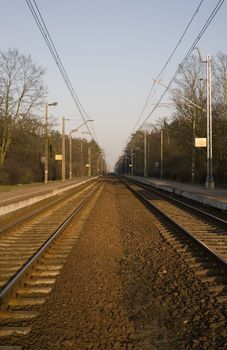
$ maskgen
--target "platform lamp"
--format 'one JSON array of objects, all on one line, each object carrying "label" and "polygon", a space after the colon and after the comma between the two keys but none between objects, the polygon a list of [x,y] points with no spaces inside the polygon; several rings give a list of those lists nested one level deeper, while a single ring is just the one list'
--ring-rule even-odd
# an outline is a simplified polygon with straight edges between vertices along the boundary
[{"label": "platform lamp", "polygon": [[51,106],[57,106],[58,104],[57,102],[54,102],[46,104],[45,109],[45,158],[44,175],[44,183],[47,184],[48,182],[48,148],[49,144],[48,139],[48,107]]}]

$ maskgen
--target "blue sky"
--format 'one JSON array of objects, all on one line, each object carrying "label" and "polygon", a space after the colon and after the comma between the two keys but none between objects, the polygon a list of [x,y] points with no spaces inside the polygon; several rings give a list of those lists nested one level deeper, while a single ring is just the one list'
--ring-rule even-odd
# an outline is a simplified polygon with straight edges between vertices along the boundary
[{"label": "blue sky", "polygon": [[[74,88],[89,117],[95,120],[94,126],[100,146],[105,150],[108,163],[113,166],[122,151],[125,142],[134,128],[152,84],[152,79],[156,77],[172,51],[201,0],[63,0],[36,0],[58,52]],[[1,38],[0,49],[18,48],[21,53],[31,54],[34,62],[46,69],[45,82],[48,88],[48,101],[58,101],[58,106],[51,109],[50,113],[59,123],[56,127],[60,130],[62,115],[71,119],[66,124],[66,131],[73,129],[82,123],[78,112],[30,12],[25,0],[1,0],[0,25]],[[223,5],[199,43],[200,50],[204,56],[208,54],[215,55],[220,51],[227,53],[226,27],[227,11],[227,5],[226,0]],[[184,40],[179,47],[164,74],[163,81],[167,83],[202,27],[218,0],[204,0],[203,4]],[[145,111],[141,122],[147,116],[163,90],[157,87]],[[159,118],[167,115],[171,112],[161,107],[150,117],[149,122],[154,122]]]}]

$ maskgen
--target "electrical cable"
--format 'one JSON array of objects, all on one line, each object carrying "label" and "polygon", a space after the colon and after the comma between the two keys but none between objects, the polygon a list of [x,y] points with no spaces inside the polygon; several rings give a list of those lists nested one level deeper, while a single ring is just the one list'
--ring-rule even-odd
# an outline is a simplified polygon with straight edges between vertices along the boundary
[{"label": "electrical cable", "polygon": [[219,0],[209,17],[200,32],[197,36],[190,48],[179,65],[173,76],[156,104],[152,110],[148,115],[142,124],[139,129],[141,129],[156,109],[171,86],[179,72],[190,56],[192,52],[203,35],[212,21],[223,4],[225,0]]},{"label": "electrical cable", "polygon": [[[204,0],[201,0],[194,13],[184,31],[177,43],[175,47],[169,57],[161,70],[158,74],[155,80],[158,80],[166,68],[170,61],[180,44],[190,26],[199,10]],[[153,83],[148,95],[148,96],[143,107],[138,119],[132,132],[133,133],[137,126],[142,116],[150,98],[152,92],[155,85],[155,83]]]},{"label": "electrical cable", "polygon": [[[32,0],[26,0],[26,2],[39,29],[44,39],[53,58],[67,87],[72,98],[83,120],[86,124],[85,125],[90,134],[92,135],[92,133],[87,123],[87,119],[85,118],[90,119],[83,107],[74,89],[62,62],[48,30],[44,20],[41,13],[35,0],[33,0],[33,2],[35,6],[35,9],[34,7],[31,1]],[[92,124],[92,129],[94,137],[94,138],[98,144],[97,134],[96,136],[96,134],[93,126]]]}]

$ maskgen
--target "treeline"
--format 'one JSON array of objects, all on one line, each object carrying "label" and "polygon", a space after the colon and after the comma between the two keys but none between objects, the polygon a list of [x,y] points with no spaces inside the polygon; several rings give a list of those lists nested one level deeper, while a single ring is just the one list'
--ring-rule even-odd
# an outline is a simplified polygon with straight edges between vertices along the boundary
[{"label": "treeline", "polygon": [[[200,62],[197,56],[192,56],[181,70],[172,93],[172,102],[174,105],[171,115],[165,118],[162,118],[154,124],[148,124],[133,134],[126,147],[122,155],[118,160],[115,169],[116,172],[144,176],[145,172],[150,176],[161,177],[183,181],[194,181],[200,183],[205,181],[206,176],[207,156],[206,147],[199,148],[195,147],[195,137],[205,138],[207,125],[206,106],[207,101],[206,96],[206,66]],[[227,54],[219,53],[212,62],[212,93],[213,145],[213,173],[215,182],[220,184],[227,183]]]},{"label": "treeline", "polygon": [[[44,160],[45,138],[43,132],[43,124],[38,120],[32,119],[25,125],[16,127],[11,144],[3,165],[0,170],[0,184],[17,184],[37,182],[44,182]],[[85,176],[89,176],[89,169],[88,165],[91,165],[90,174],[93,176],[102,174],[105,170],[105,163],[100,148],[94,140],[88,141],[83,138],[72,138],[72,177]],[[52,130],[49,135],[48,164],[48,168],[49,172],[48,176],[49,180],[61,180],[62,174],[61,161],[55,159],[55,155],[62,153],[62,135],[57,131]],[[65,135],[66,172],[66,178],[69,178],[69,156],[70,152],[69,147],[69,137]],[[90,160],[89,157],[89,148],[90,150]]]},{"label": "treeline", "polygon": [[[9,49],[9,51],[0,51],[0,184],[18,184],[44,181],[45,128],[43,119],[36,115],[45,109],[47,93],[43,83],[44,70],[33,63],[30,56],[21,55],[16,49]],[[105,165],[104,156],[99,146],[93,139],[89,143],[86,139],[80,138],[72,138],[72,176],[98,175],[105,171]],[[62,138],[59,132],[52,129],[49,124],[48,137],[49,149],[48,147],[49,180],[56,180],[61,179],[61,161],[55,159],[55,154],[62,154]],[[69,178],[69,137],[65,135],[66,155],[66,178]]]}]

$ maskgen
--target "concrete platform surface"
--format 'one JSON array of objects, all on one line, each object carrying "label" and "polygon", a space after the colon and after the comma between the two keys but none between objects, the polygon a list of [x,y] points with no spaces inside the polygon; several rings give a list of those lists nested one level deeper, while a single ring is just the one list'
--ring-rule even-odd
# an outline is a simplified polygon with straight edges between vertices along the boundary
[{"label": "concrete platform surface", "polygon": [[223,210],[227,210],[227,189],[218,188],[210,189],[206,189],[205,186],[186,183],[180,183],[180,182],[163,179],[163,180],[155,178],[151,178],[137,177],[134,176],[133,178],[138,179],[143,182],[150,184],[156,188],[159,188],[171,193],[174,193],[183,197],[195,200],[204,204]]},{"label": "concrete platform surface", "polygon": [[66,180],[65,182],[59,181],[52,181],[47,184],[41,183],[37,183],[25,185],[9,186],[0,186],[0,216],[19,209],[39,201],[54,195],[58,194],[76,186],[84,182],[89,181],[94,178],[86,177],[81,177],[71,180]]}]

